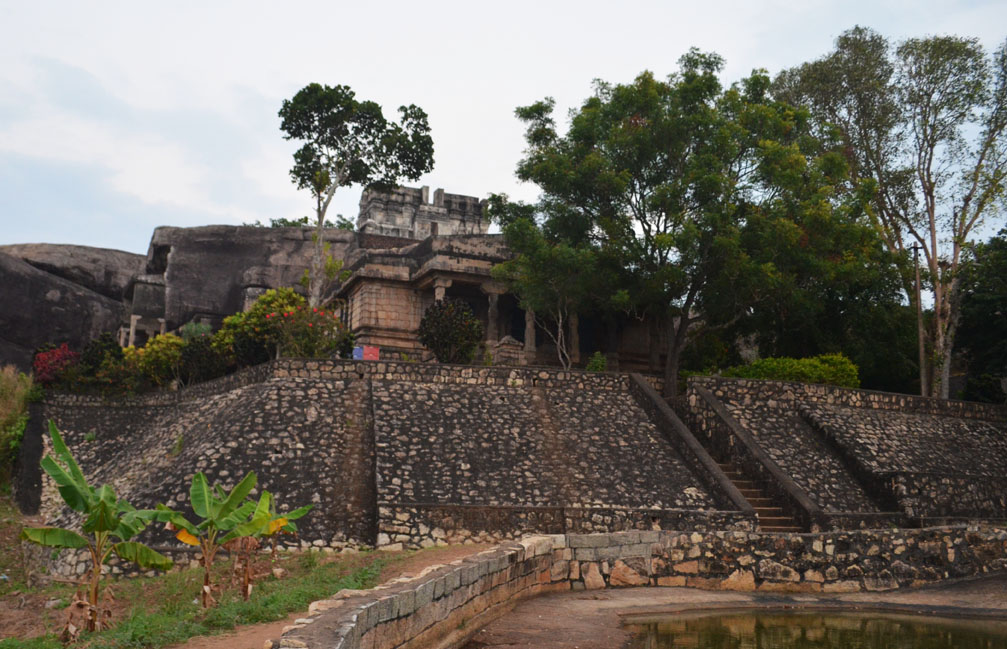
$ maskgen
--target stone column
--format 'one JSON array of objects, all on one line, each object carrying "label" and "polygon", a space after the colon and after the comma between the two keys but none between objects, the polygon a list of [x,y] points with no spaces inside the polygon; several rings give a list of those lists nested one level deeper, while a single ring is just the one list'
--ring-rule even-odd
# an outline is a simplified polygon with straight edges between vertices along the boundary
[{"label": "stone column", "polygon": [[128,339],[128,346],[134,346],[135,342],[136,328],[141,316],[137,315],[130,315],[130,325]]},{"label": "stone column", "polygon": [[159,323],[160,325],[160,329],[159,333],[163,335],[164,334],[166,333],[166,319],[164,318],[158,318]]},{"label": "stone column", "polygon": [[446,289],[452,285],[452,279],[436,278],[433,283],[435,300],[444,300]]},{"label": "stone column", "polygon": [[569,320],[569,348],[571,364],[576,364],[580,362],[580,352],[579,348],[580,344],[579,337],[579,317],[577,313],[571,313]]},{"label": "stone column", "polygon": [[536,332],[534,312],[530,309],[525,311],[525,330],[524,353],[524,364],[526,365],[534,363],[536,353]]},{"label": "stone column", "polygon": [[487,294],[488,304],[488,310],[486,336],[487,345],[491,346],[499,340],[499,319],[498,304],[499,296],[496,292]]}]

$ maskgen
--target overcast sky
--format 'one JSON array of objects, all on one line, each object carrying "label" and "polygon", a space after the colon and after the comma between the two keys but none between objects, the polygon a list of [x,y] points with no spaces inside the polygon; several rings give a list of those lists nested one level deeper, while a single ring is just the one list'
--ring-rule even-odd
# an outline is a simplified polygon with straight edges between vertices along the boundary
[{"label": "overcast sky", "polygon": [[[516,182],[513,171],[523,149],[523,128],[513,115],[514,108],[553,95],[560,117],[590,94],[592,78],[626,83],[645,68],[663,76],[675,70],[677,59],[691,46],[718,52],[728,60],[722,79],[728,84],[761,67],[773,72],[826,54],[838,34],[856,24],[869,26],[894,39],[938,33],[976,36],[991,50],[1007,37],[1007,1],[945,1],[601,2],[308,2],[61,2],[0,0],[0,244],[38,242],[73,243],[145,253],[153,227],[240,223],[306,215],[312,209],[309,194],[297,191],[287,176],[295,144],[282,140],[277,113],[282,101],[310,82],[350,85],[361,99],[375,100],[391,115],[400,104],[416,103],[429,114],[435,146],[435,170],[415,184],[481,197],[499,191],[527,201],[536,198],[536,187]],[[338,193],[332,211],[356,219],[359,186]]]}]

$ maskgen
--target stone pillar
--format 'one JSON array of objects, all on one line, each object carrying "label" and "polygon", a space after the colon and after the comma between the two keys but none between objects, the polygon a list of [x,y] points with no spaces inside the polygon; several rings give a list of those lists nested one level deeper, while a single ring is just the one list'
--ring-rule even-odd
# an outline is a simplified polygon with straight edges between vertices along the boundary
[{"label": "stone pillar", "polygon": [[534,311],[528,309],[525,313],[525,330],[524,353],[524,364],[526,365],[534,363],[536,353],[536,332]]},{"label": "stone pillar", "polygon": [[128,346],[134,346],[135,342],[136,328],[141,316],[137,315],[130,315],[130,325],[128,337]]},{"label": "stone pillar", "polygon": [[166,333],[166,319],[164,318],[158,318],[158,319],[160,326],[160,332],[158,332],[162,335]]},{"label": "stone pillar", "polygon": [[445,295],[446,289],[452,285],[452,280],[441,278],[435,279],[433,284],[435,301],[444,299]]},{"label": "stone pillar", "polygon": [[577,313],[572,313],[569,318],[569,348],[571,364],[576,364],[580,362],[580,352],[579,348],[580,344],[579,335],[579,317]]},{"label": "stone pillar", "polygon": [[489,346],[495,343],[499,340],[499,317],[498,306],[499,296],[496,292],[487,294],[488,304],[488,310],[486,336],[486,340]]}]

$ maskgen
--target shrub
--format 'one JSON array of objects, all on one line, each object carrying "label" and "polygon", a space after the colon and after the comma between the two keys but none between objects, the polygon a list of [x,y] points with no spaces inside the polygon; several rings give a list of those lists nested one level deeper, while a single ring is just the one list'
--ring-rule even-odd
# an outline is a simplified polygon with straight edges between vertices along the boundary
[{"label": "shrub", "polygon": [[229,316],[224,319],[222,328],[213,336],[212,345],[221,357],[242,367],[262,363],[278,355],[280,339],[279,324],[275,318],[271,323],[267,316],[276,313],[287,313],[305,305],[305,299],[292,288],[269,289],[255,301],[247,311]]},{"label": "shrub", "polygon": [[338,313],[317,308],[308,309],[304,306],[299,306],[294,309],[267,314],[266,318],[275,331],[278,342],[278,355],[301,358],[329,358],[335,356],[347,358],[352,355],[354,336],[339,318]]},{"label": "shrub", "polygon": [[729,377],[827,384],[843,387],[856,388],[860,385],[857,366],[842,354],[828,354],[809,358],[797,359],[783,357],[762,359],[747,365],[730,367],[722,372],[722,376]]},{"label": "shrub", "polygon": [[227,363],[212,345],[213,338],[207,333],[203,333],[196,337],[189,339],[182,348],[179,363],[180,379],[183,385],[189,385],[222,376],[226,372]]},{"label": "shrub", "polygon": [[198,322],[188,322],[178,329],[178,334],[187,344],[199,338],[208,337],[212,334],[212,328],[209,324]]},{"label": "shrub", "polygon": [[70,350],[66,342],[58,347],[51,346],[36,353],[33,362],[34,379],[44,386],[55,386],[72,382],[73,371],[79,361],[80,354]]},{"label": "shrub", "polygon": [[140,371],[153,383],[158,386],[170,385],[174,382],[180,380],[181,363],[182,353],[185,343],[180,337],[170,333],[157,335],[146,343],[140,352],[138,366]]},{"label": "shrub", "polygon": [[0,484],[6,483],[10,474],[10,469],[20,444],[28,420],[27,411],[27,403],[37,396],[31,377],[17,371],[14,366],[8,365],[0,369]]},{"label": "shrub", "polygon": [[602,372],[607,370],[607,359],[600,351],[596,351],[590,358],[585,367],[586,371],[597,372]]},{"label": "shrub", "polygon": [[476,317],[467,303],[457,298],[447,298],[435,302],[425,313],[420,323],[419,332],[419,341],[432,352],[440,363],[470,363],[478,346],[483,340],[483,325]]},{"label": "shrub", "polygon": [[122,348],[111,332],[105,332],[88,343],[81,354],[79,364],[81,376],[94,377],[106,363],[113,363],[121,360],[123,356]]}]

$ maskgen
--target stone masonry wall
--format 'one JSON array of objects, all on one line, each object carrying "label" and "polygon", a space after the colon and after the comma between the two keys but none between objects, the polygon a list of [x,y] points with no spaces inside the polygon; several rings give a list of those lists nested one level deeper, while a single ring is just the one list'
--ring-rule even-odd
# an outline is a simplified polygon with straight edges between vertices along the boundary
[{"label": "stone masonry wall", "polygon": [[957,526],[912,530],[833,532],[821,534],[757,534],[741,532],[708,532],[642,531],[585,535],[576,534],[529,537],[441,566],[432,566],[416,577],[395,580],[370,591],[344,591],[310,606],[308,615],[285,629],[282,637],[269,643],[270,648],[386,649],[459,646],[467,635],[509,610],[516,601],[548,592],[642,586],[680,586],[741,591],[832,593],[890,590],[949,578],[974,576],[1007,569],[1007,529]]},{"label": "stone masonry wall", "polygon": [[[112,402],[80,395],[49,395],[42,416],[55,422],[91,481],[110,483],[137,507],[154,507],[158,502],[187,512],[190,477],[199,470],[228,489],[250,469],[259,475],[259,488],[271,491],[282,508],[314,503],[316,509],[299,522],[300,538],[287,543],[341,548],[346,544],[423,546],[455,540],[500,539],[529,532],[751,526],[724,495],[697,478],[628,392],[627,375],[493,367],[465,367],[387,362],[315,361],[283,359],[192,388]],[[42,516],[59,524],[74,522],[50,484],[43,484]],[[151,529],[144,539],[158,546],[174,542],[169,533]]]},{"label": "stone masonry wall", "polygon": [[822,434],[846,450],[861,471],[893,492],[901,508],[911,516],[929,518],[971,516],[987,518],[1007,518],[1007,423],[970,418],[951,418],[922,413],[885,412],[827,404],[811,404],[800,411]]},{"label": "stone masonry wall", "polygon": [[688,406],[695,431],[717,428],[717,418],[701,403],[700,392],[707,389],[797,485],[834,522],[858,512],[861,521],[896,510],[917,520],[952,519],[1002,519],[1007,517],[1007,414],[1007,407],[949,401],[806,384],[704,377],[689,380]]}]

